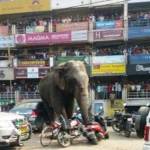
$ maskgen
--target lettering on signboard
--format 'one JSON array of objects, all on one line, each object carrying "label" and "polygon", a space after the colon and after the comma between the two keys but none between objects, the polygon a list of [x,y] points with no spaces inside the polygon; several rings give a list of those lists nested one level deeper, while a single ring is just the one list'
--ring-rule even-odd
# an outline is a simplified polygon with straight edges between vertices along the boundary
[{"label": "lettering on signboard", "polygon": [[4,70],[0,70],[0,78],[5,78]]},{"label": "lettering on signboard", "polygon": [[143,65],[136,65],[136,71],[139,71],[137,72],[142,71],[146,71],[144,72],[148,71],[146,72],[150,73],[150,67],[145,67],[145,69]]}]

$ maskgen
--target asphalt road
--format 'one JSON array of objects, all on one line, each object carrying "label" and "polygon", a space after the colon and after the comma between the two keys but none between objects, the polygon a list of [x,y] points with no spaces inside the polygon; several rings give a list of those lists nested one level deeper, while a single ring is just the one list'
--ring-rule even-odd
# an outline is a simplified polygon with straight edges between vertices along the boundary
[{"label": "asphalt road", "polygon": [[[76,139],[72,145],[66,148],[64,149],[66,150],[86,150],[121,150],[142,150],[144,141],[142,140],[144,139],[140,139],[133,133],[130,138],[127,138],[122,135],[118,134],[114,132],[113,132],[111,128],[109,128],[110,138],[111,139],[105,140],[100,141],[98,145],[91,145],[87,143],[86,139],[82,138],[80,138]],[[42,150],[52,149],[56,150],[59,149],[63,149],[65,148],[60,147],[56,141],[53,141],[51,145],[49,147],[45,148],[43,148],[40,144],[39,138],[39,134],[34,134],[30,140],[25,142],[24,141],[24,146],[20,148],[16,148],[16,150]]]}]

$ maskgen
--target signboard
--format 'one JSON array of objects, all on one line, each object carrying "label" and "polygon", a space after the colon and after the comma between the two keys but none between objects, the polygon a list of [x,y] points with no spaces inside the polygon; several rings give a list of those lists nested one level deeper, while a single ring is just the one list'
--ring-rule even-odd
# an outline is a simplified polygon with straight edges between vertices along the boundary
[{"label": "signboard", "polygon": [[99,41],[114,40],[121,40],[122,39],[123,41],[123,29],[111,29],[109,30],[95,30],[93,33],[93,40],[95,41]]},{"label": "signboard", "polygon": [[126,57],[123,55],[115,55],[111,56],[96,56],[92,57],[92,64],[96,65],[99,64],[111,64],[115,63],[120,64],[126,63]]},{"label": "signboard", "polygon": [[81,41],[79,42],[83,41],[87,41],[88,39],[88,34],[87,30],[83,30],[81,31],[72,31],[71,34],[71,38],[72,42],[74,42]]},{"label": "signboard", "polygon": [[27,69],[27,78],[29,78],[32,79],[30,78],[36,79],[34,78],[39,78],[39,71],[37,67],[30,67],[28,68]]},{"label": "signboard", "polygon": [[95,75],[105,75],[120,74],[125,74],[126,72],[126,65],[124,64],[101,64],[97,65],[93,65],[92,69],[92,73],[93,77]]},{"label": "signboard", "polygon": [[50,0],[1,0],[0,3],[0,15],[9,14],[23,13],[28,12],[34,12],[49,11],[50,9]]},{"label": "signboard", "polygon": [[[38,68],[34,69],[35,67],[31,67],[31,68],[30,69],[24,68],[15,68],[15,78],[17,79],[21,79],[32,78],[33,80],[33,77],[38,78],[36,77],[41,78],[43,77],[48,73],[49,69],[48,67],[42,68]],[[31,69],[32,68],[35,70],[33,71],[31,70],[33,69]],[[38,71],[38,75],[37,73]]]},{"label": "signboard", "polygon": [[123,21],[121,20],[114,21],[116,20],[112,21],[96,21],[96,29],[105,29],[118,28],[122,28],[123,26]]},{"label": "signboard", "polygon": [[12,61],[6,60],[0,60],[0,68],[6,68],[12,65]]},{"label": "signboard", "polygon": [[149,64],[150,62],[150,55],[146,54],[148,55],[141,54],[137,54],[139,55],[130,55],[129,58],[129,63],[132,64]]},{"label": "signboard", "polygon": [[75,22],[71,23],[62,23],[56,24],[56,32],[60,32],[71,31],[86,30],[88,30],[89,23],[87,22]]},{"label": "signboard", "polygon": [[12,68],[0,68],[0,80],[14,80],[14,69]]},{"label": "signboard", "polygon": [[8,34],[8,26],[1,26],[0,24],[0,36],[7,36]]},{"label": "signboard", "polygon": [[0,48],[4,48],[13,47],[15,46],[15,43],[14,36],[0,36]]},{"label": "signboard", "polygon": [[71,42],[71,32],[59,32],[55,33],[45,32],[44,33],[40,33],[26,34],[19,34],[15,36],[15,40],[16,44],[46,44],[61,43],[67,43]]},{"label": "signboard", "polygon": [[147,27],[129,27],[128,30],[128,38],[130,39],[134,38],[132,39],[136,38],[139,38],[150,37],[150,26],[145,26]]},{"label": "signboard", "polygon": [[127,74],[132,75],[150,75],[150,64],[131,64],[127,66]]},{"label": "signboard", "polygon": [[18,65],[16,66],[21,67],[28,67],[26,66],[30,67],[35,66],[40,66],[40,67],[48,65],[48,60],[47,62],[44,60],[20,60],[19,62],[18,60]]}]

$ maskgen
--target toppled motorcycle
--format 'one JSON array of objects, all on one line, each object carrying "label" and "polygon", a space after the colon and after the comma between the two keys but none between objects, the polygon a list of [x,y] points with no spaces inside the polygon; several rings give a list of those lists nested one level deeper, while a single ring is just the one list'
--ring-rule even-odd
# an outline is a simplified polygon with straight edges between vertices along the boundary
[{"label": "toppled motorcycle", "polygon": [[60,119],[60,123],[56,122],[54,125],[45,127],[42,132],[40,137],[40,141],[42,146],[48,146],[51,142],[53,139],[57,140],[59,144],[63,147],[65,147],[70,146],[74,139],[78,138],[81,136],[82,136],[86,137],[91,144],[98,144],[98,141],[104,138],[108,138],[109,136],[107,132],[107,131],[104,130],[99,123],[95,122],[92,123],[86,126],[81,123],[81,121],[76,118],[71,119],[73,120],[66,121],[61,115]]}]

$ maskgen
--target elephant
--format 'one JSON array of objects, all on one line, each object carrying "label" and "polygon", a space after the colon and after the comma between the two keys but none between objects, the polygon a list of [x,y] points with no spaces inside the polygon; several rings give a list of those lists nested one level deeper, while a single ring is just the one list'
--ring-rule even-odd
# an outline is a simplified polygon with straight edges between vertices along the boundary
[{"label": "elephant", "polygon": [[61,114],[66,119],[71,119],[74,109],[75,101],[75,99],[80,109],[83,119],[83,123],[87,125],[89,122],[88,107],[89,109],[89,95],[88,90],[89,80],[84,63],[81,61],[76,61],[70,60],[70,61],[63,63],[53,67],[50,71],[44,78],[40,80],[39,86],[39,90],[41,98],[47,108],[49,112],[49,118],[50,123],[54,122],[56,118],[60,116]]}]

